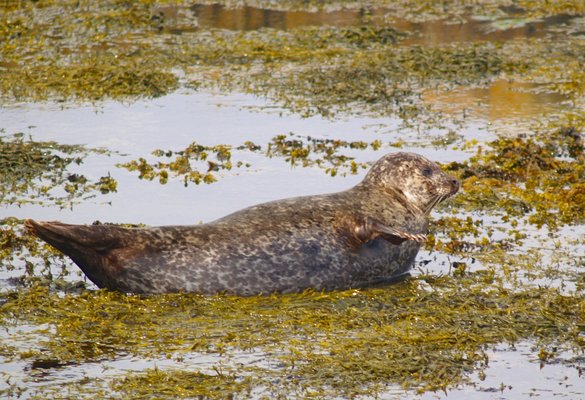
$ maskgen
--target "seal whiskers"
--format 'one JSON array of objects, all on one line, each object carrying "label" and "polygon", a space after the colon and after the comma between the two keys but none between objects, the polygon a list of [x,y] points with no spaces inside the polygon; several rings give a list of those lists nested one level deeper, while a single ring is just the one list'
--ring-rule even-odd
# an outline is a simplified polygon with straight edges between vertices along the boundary
[{"label": "seal whiskers", "polygon": [[433,198],[433,199],[424,210],[422,214],[429,215],[433,208],[438,204],[445,200],[450,195],[438,195]]},{"label": "seal whiskers", "polygon": [[432,208],[458,191],[459,183],[426,158],[412,153],[393,153],[383,157],[375,163],[362,181],[354,187],[341,192],[279,200],[247,208],[206,224],[187,226],[168,226],[145,228],[125,228],[113,225],[71,225],[55,222],[26,221],[25,226],[29,231],[69,256],[97,286],[120,291],[138,293],[196,292],[207,294],[222,292],[243,295],[267,294],[273,292],[297,292],[309,288],[320,290],[346,289],[374,285],[405,274],[411,267],[422,243],[426,240],[428,216]]}]

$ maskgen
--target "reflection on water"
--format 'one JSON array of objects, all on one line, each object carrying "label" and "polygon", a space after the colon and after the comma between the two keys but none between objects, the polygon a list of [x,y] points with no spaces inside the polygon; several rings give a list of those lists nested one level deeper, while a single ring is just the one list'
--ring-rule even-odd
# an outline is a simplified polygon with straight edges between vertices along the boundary
[{"label": "reflection on water", "polygon": [[568,22],[573,17],[567,16],[554,16],[548,18],[537,20],[507,18],[496,20],[485,18],[468,18],[457,23],[450,22],[446,20],[427,21],[422,23],[399,19],[392,26],[398,30],[414,32],[416,34],[404,40],[403,44],[410,45],[414,44],[429,45],[437,45],[458,42],[475,42],[479,41],[502,42],[520,38],[538,38],[543,37],[549,33],[549,29],[554,26]]},{"label": "reflection on water", "polygon": [[[303,11],[289,11],[246,6],[238,8],[228,8],[220,4],[206,5],[197,4],[188,8],[175,6],[164,7],[160,9],[166,20],[167,30],[177,33],[196,30],[198,28],[210,28],[247,31],[268,28],[285,30],[307,26],[355,26],[385,20],[388,10],[380,7],[374,8],[344,9],[331,11],[319,10],[313,12]],[[410,45],[415,44],[434,45],[467,41],[493,41],[498,42],[512,40],[516,38],[538,38],[546,35],[551,27],[569,22],[573,17],[566,15],[558,15],[541,19],[517,18],[512,14],[496,19],[491,17],[471,16],[455,21],[447,19],[415,22],[399,18],[391,18],[389,26],[399,30],[415,33],[402,43]]]},{"label": "reflection on water", "polygon": [[208,28],[247,31],[268,28],[283,30],[293,29],[305,26],[351,26],[362,25],[370,21],[373,16],[383,16],[385,11],[379,8],[375,9],[366,8],[329,11],[320,10],[315,12],[301,11],[287,11],[246,6],[238,8],[228,8],[220,4],[206,5],[197,4],[190,7],[178,6],[169,6],[161,7],[157,10],[164,16],[165,31],[177,34],[194,31],[200,28]]},{"label": "reflection on water", "polygon": [[537,116],[562,109],[567,104],[568,98],[560,93],[538,91],[538,85],[504,80],[498,80],[485,88],[472,88],[464,87],[448,92],[437,92],[433,90],[427,90],[423,95],[423,100],[438,110],[450,114],[457,114],[463,110],[467,113],[485,119],[489,122],[516,120]]},{"label": "reflection on water", "polygon": [[191,7],[202,27],[236,30],[253,30],[263,28],[271,28],[285,30],[305,26],[320,26],[325,25],[344,26],[357,25],[365,22],[365,19],[373,14],[370,9],[326,11],[309,12],[305,11],[284,11],[246,6],[232,9],[217,4],[215,5],[195,5]]}]

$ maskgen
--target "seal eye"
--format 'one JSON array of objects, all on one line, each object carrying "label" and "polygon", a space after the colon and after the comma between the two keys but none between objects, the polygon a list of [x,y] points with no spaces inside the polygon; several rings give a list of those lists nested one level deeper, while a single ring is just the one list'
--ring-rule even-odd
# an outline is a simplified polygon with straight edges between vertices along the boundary
[{"label": "seal eye", "polygon": [[422,173],[423,176],[427,177],[431,176],[433,172],[431,168],[424,168],[421,173]]}]

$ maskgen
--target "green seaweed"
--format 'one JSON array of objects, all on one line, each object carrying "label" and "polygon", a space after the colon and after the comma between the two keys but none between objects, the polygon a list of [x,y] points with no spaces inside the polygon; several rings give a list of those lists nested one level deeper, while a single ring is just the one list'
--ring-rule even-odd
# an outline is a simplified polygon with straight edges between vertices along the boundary
[{"label": "green seaweed", "polygon": [[51,204],[62,208],[70,207],[77,202],[95,197],[97,193],[106,194],[117,191],[117,182],[109,174],[101,177],[93,183],[84,176],[76,173],[68,172],[71,167],[82,164],[84,159],[91,153],[107,153],[107,151],[96,149],[90,149],[77,145],[65,145],[50,141],[43,142],[26,139],[23,133],[18,134],[0,136],[0,169],[2,173],[0,177],[0,205],[18,205],[33,203],[46,205]]},{"label": "green seaweed", "polygon": [[528,222],[540,227],[546,225],[553,230],[564,224],[582,224],[585,217],[585,160],[584,143],[581,132],[574,126],[561,126],[551,132],[545,132],[531,137],[501,138],[488,144],[490,149],[479,147],[476,155],[462,163],[452,163],[446,166],[447,170],[461,178],[464,193],[455,200],[457,204],[468,209],[498,211],[504,214],[504,221],[510,221],[516,218],[527,216]]},{"label": "green seaweed", "polygon": [[128,399],[142,399],[146,397],[177,398],[191,398],[222,399],[231,398],[237,395],[249,395],[250,389],[250,383],[248,379],[237,379],[235,374],[217,373],[211,375],[198,372],[180,371],[162,371],[158,369],[150,369],[141,374],[130,374],[126,377],[115,381],[111,385],[114,391],[121,394]]},{"label": "green seaweed", "polygon": [[[338,154],[341,149],[360,150],[370,149],[377,150],[382,146],[382,141],[376,140],[370,143],[362,141],[348,141],[342,140],[314,138],[291,134],[274,136],[267,145],[261,146],[249,141],[239,146],[233,146],[222,144],[211,146],[203,146],[194,142],[181,151],[162,150],[158,149],[152,152],[153,156],[164,159],[175,157],[171,162],[160,161],[148,162],[144,157],[117,165],[131,172],[138,171],[140,179],[152,180],[158,179],[160,184],[166,184],[171,177],[182,177],[185,187],[189,182],[197,184],[217,182],[218,176],[217,172],[233,170],[232,168],[251,168],[251,163],[241,160],[232,163],[232,154],[235,150],[239,153],[249,152],[263,154],[268,157],[278,157],[283,159],[292,166],[310,167],[315,166],[322,169],[331,176],[351,174],[355,174],[361,169],[367,168],[368,164],[355,161],[355,157]],[[203,162],[205,166],[197,168]]]},{"label": "green seaweed", "polygon": [[[79,295],[58,295],[38,286],[2,297],[0,317],[5,323],[16,320],[37,325],[50,324],[53,328],[44,333],[43,351],[22,353],[21,357],[30,360],[52,359],[61,363],[98,361],[127,355],[178,358],[209,354],[221,355],[226,361],[235,356],[236,363],[223,362],[221,376],[208,376],[198,373],[163,371],[149,371],[113,381],[113,389],[131,395],[150,390],[164,397],[183,396],[191,390],[200,390],[202,382],[218,381],[206,396],[216,396],[229,390],[246,392],[257,387],[273,388],[281,397],[293,393],[321,393],[318,397],[345,396],[377,393],[391,384],[422,391],[445,389],[464,382],[468,373],[486,368],[488,362],[483,351],[485,345],[529,339],[538,342],[537,352],[551,345],[579,349],[582,344],[578,337],[585,328],[585,310],[580,297],[563,295],[556,289],[509,290],[499,279],[486,281],[484,272],[480,271],[441,277],[424,276],[393,286],[368,290],[253,297],[205,296],[181,294],[141,297],[105,291],[85,292]],[[238,351],[252,352],[273,360],[276,367],[237,366]],[[190,375],[193,384],[185,386]]]}]

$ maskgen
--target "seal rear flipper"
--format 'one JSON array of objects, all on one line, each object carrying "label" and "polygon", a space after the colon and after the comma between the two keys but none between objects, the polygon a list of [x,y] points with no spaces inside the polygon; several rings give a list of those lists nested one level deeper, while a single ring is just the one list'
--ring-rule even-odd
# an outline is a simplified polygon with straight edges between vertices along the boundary
[{"label": "seal rear flipper", "polygon": [[112,288],[113,284],[112,275],[120,267],[112,264],[111,250],[122,247],[121,240],[112,235],[105,232],[103,227],[80,225],[73,225],[56,222],[33,221],[28,218],[25,222],[25,226],[30,233],[45,241],[69,257],[78,265],[91,281],[100,287]]},{"label": "seal rear flipper", "polygon": [[424,243],[426,240],[426,236],[422,234],[414,234],[396,228],[390,227],[372,218],[364,218],[361,222],[356,225],[354,229],[354,235],[360,242],[365,243],[379,237],[381,237],[393,244],[399,245],[405,241],[410,240],[420,243]]}]

